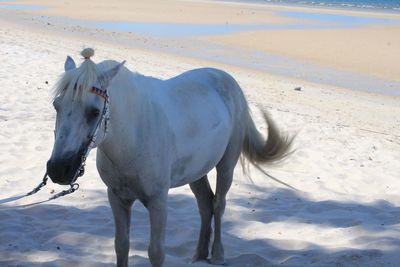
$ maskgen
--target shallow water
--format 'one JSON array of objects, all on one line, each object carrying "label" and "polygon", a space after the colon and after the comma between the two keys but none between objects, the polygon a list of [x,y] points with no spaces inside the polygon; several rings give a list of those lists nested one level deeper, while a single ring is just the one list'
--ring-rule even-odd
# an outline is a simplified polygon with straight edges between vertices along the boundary
[{"label": "shallow water", "polygon": [[224,35],[247,31],[266,30],[282,30],[305,29],[335,29],[356,27],[368,25],[400,25],[400,19],[385,19],[369,17],[358,17],[342,15],[299,12],[280,12],[279,15],[289,18],[307,20],[312,23],[288,24],[281,25],[265,24],[190,24],[168,23],[149,23],[127,22],[108,22],[104,21],[90,22],[86,22],[80,21],[79,24],[92,28],[100,28],[113,31],[124,32],[130,32],[142,35],[154,37],[165,37],[169,38],[178,37],[189,37],[213,35]]},{"label": "shallow water", "polygon": [[[204,36],[211,35],[224,35],[247,31],[268,30],[282,30],[305,29],[331,29],[357,27],[371,24],[378,25],[400,25],[400,19],[388,19],[368,17],[360,17],[332,14],[285,11],[277,13],[279,15],[294,19],[307,20],[307,23],[285,24],[281,25],[267,24],[195,24],[163,23],[122,22],[100,21],[85,21],[63,18],[65,24],[77,24],[85,27],[122,32],[130,32],[151,37],[163,37],[167,38],[186,37]],[[47,6],[31,5],[21,5],[1,4],[0,9],[19,10],[38,10],[47,9]]]},{"label": "shallow water", "polygon": [[[372,10],[385,11],[396,12],[396,13],[400,11],[400,0],[228,0],[235,2],[253,3],[262,4],[279,4],[295,6],[312,7],[333,8],[338,9],[336,8],[351,10]],[[225,0],[213,0],[216,1],[227,1]]]},{"label": "shallow water", "polygon": [[260,30],[270,27],[267,25],[260,25],[252,24],[248,25],[238,24],[189,24],[167,23],[148,23],[126,22],[89,22],[87,26],[122,32],[132,32],[143,35],[158,37],[188,37],[210,35],[214,35],[229,34],[243,31]]},{"label": "shallow water", "polygon": [[301,29],[312,29],[319,28],[317,29],[333,28],[328,25],[291,24],[293,25],[275,25],[253,24],[186,24],[164,23],[148,23],[126,22],[81,22],[86,26],[92,28],[100,28],[113,31],[124,32],[130,32],[151,37],[164,37],[168,38],[181,37],[192,37],[201,36],[222,35],[231,34],[248,31],[267,30],[278,30]]},{"label": "shallow water", "polygon": [[[32,5],[17,5],[5,4],[1,4],[0,7],[0,9],[18,10],[40,10],[47,9],[47,7],[46,6]],[[0,2],[10,2],[8,1],[2,1],[0,0]]]},{"label": "shallow water", "polygon": [[311,20],[320,23],[328,23],[334,27],[339,27],[337,28],[346,27],[353,27],[369,25],[400,25],[400,19],[389,19],[372,17],[362,16],[350,16],[337,14],[317,13],[299,12],[285,11],[278,14],[290,18],[306,20]]}]

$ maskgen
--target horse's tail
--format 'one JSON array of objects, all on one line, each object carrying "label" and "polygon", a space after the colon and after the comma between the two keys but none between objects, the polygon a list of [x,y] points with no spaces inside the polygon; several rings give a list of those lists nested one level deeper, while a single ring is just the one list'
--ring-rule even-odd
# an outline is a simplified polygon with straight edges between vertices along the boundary
[{"label": "horse's tail", "polygon": [[267,112],[263,111],[263,117],[268,127],[266,140],[257,129],[251,116],[247,110],[247,118],[246,123],[247,127],[241,153],[245,156],[241,159],[244,171],[248,171],[248,168],[245,164],[244,157],[251,163],[257,167],[261,164],[266,164],[276,162],[284,158],[291,153],[291,147],[294,137],[282,134],[277,128],[275,124],[269,116]]}]

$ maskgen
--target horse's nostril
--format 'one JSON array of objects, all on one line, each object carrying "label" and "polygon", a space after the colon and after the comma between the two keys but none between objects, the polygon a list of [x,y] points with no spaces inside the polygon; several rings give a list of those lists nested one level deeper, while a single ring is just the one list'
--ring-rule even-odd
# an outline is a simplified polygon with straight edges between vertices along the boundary
[{"label": "horse's nostril", "polygon": [[65,168],[65,174],[68,174],[71,169],[71,165],[66,165]]}]

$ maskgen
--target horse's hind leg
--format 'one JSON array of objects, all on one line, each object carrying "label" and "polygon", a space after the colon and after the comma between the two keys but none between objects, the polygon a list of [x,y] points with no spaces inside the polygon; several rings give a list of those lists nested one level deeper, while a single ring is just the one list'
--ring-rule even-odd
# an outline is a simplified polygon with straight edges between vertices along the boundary
[{"label": "horse's hind leg", "polygon": [[221,238],[221,223],[223,214],[225,209],[226,201],[226,195],[232,183],[233,175],[234,168],[237,162],[240,155],[242,144],[240,136],[236,136],[236,138],[232,138],[230,143],[223,157],[216,167],[217,173],[217,179],[216,190],[215,195],[213,199],[213,209],[215,229],[214,232],[214,240],[212,248],[212,252],[211,263],[217,265],[224,265],[224,251]]},{"label": "horse's hind leg", "polygon": [[130,245],[129,236],[130,230],[131,208],[133,201],[126,201],[122,200],[115,195],[112,190],[108,189],[108,196],[111,207],[113,212],[115,223],[115,249],[117,257],[117,267],[127,267],[128,265],[129,249]]},{"label": "horse's hind leg", "polygon": [[208,181],[207,176],[205,176],[200,179],[194,182],[190,183],[190,187],[196,198],[201,218],[201,225],[199,237],[196,252],[193,258],[193,261],[206,260],[208,256],[209,252],[208,248],[212,229],[211,228],[211,223],[213,212],[213,207],[212,209],[214,195]]},{"label": "horse's hind leg", "polygon": [[221,238],[221,223],[223,214],[225,209],[226,201],[226,195],[232,183],[233,171],[224,170],[223,173],[221,170],[217,172],[217,182],[216,193],[213,202],[214,226],[215,226],[214,233],[214,240],[212,248],[211,257],[211,263],[217,265],[224,265],[224,251]]}]

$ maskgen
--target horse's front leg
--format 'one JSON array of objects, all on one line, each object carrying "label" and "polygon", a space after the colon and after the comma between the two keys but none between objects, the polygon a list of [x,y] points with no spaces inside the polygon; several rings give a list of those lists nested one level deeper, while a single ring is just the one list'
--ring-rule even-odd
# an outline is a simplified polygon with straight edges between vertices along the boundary
[{"label": "horse's front leg", "polygon": [[153,197],[145,204],[149,212],[151,228],[150,244],[148,249],[148,253],[150,261],[153,267],[161,267],[164,261],[165,255],[164,245],[165,241],[165,232],[167,216],[167,198],[168,192],[165,192],[155,197]]},{"label": "horse's front leg", "polygon": [[108,196],[111,207],[113,212],[115,223],[115,249],[117,257],[117,267],[127,267],[128,265],[129,250],[130,244],[129,237],[130,229],[131,207],[134,201],[128,201],[120,199],[112,190],[108,188]]}]

